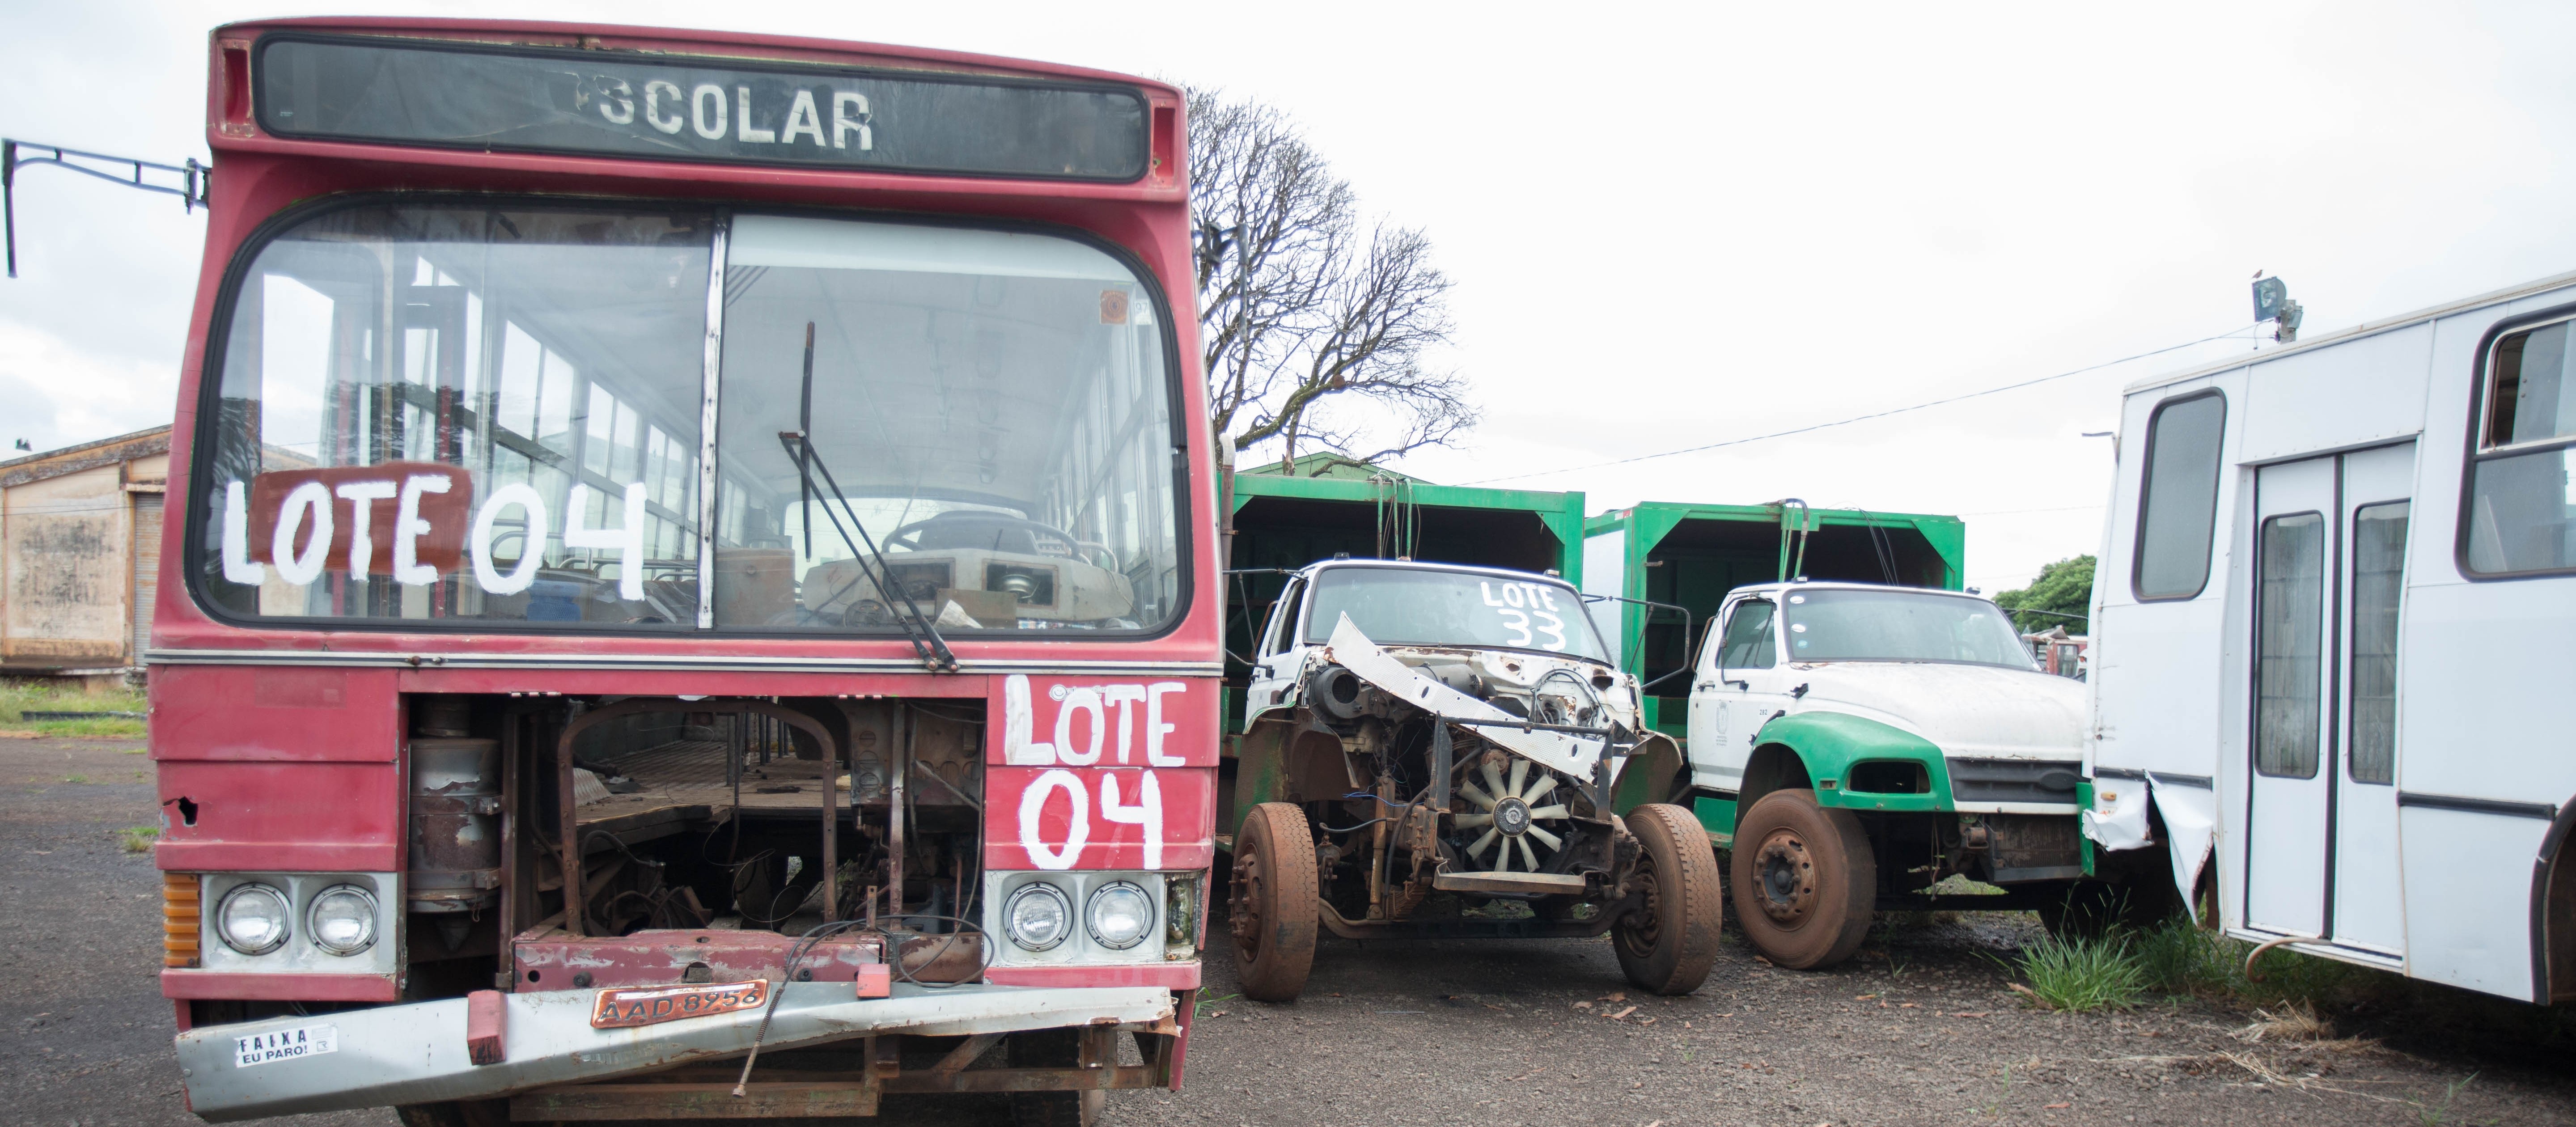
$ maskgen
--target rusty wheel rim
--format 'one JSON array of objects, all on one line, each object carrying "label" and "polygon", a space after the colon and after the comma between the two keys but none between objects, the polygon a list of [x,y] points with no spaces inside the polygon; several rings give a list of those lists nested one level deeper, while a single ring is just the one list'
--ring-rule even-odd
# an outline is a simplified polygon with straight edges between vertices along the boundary
[{"label": "rusty wheel rim", "polygon": [[1625,920],[1618,933],[1619,941],[1631,956],[1640,959],[1651,957],[1661,938],[1662,922],[1660,876],[1651,853],[1641,849],[1638,853],[1634,875],[1642,896],[1642,906]]},{"label": "rusty wheel rim", "polygon": [[1262,922],[1260,906],[1263,880],[1259,855],[1249,848],[1238,849],[1238,855],[1232,869],[1229,902],[1229,927],[1241,959],[1248,962],[1258,958]]},{"label": "rusty wheel rim", "polygon": [[1795,927],[1812,915],[1818,902],[1814,861],[1804,841],[1795,832],[1781,828],[1764,837],[1754,853],[1752,869],[1755,896],[1764,914],[1778,925]]}]

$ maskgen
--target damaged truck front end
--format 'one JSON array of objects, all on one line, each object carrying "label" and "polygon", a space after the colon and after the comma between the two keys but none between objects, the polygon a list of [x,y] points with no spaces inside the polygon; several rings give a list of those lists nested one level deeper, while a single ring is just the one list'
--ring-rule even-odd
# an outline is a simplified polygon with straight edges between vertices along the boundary
[{"label": "damaged truck front end", "polygon": [[1637,683],[1608,665],[1579,595],[1558,579],[1513,572],[1406,563],[1339,562],[1310,566],[1292,579],[1260,644],[1238,754],[1235,803],[1243,818],[1233,841],[1228,921],[1247,995],[1281,1001],[1301,991],[1320,931],[1355,939],[1406,937],[1613,937],[1624,971],[1641,988],[1684,994],[1701,984],[1714,959],[1719,919],[1717,864],[1697,821],[1678,807],[1650,801],[1622,811],[1615,796],[1632,764],[1677,762],[1668,740],[1639,723]]}]

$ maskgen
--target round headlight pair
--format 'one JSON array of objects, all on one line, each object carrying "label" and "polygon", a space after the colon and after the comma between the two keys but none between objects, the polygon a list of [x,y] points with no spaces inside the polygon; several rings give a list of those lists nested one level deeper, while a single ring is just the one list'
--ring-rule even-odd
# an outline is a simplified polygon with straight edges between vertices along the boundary
[{"label": "round headlight pair", "polygon": [[[226,894],[217,908],[217,936],[234,951],[251,956],[263,955],[281,948],[292,933],[292,907],[286,894],[273,886],[254,882],[237,886]],[[369,891],[353,885],[338,885],[324,890],[309,903],[305,921],[310,941],[327,953],[343,956],[355,955],[372,947],[376,937],[376,900]]]},{"label": "round headlight pair", "polygon": [[[1106,883],[1090,893],[1084,914],[1089,933],[1098,945],[1118,951],[1134,947],[1152,932],[1155,916],[1153,901],[1139,885],[1124,880]],[[1014,944],[1031,952],[1047,951],[1060,945],[1072,930],[1071,902],[1063,891],[1050,882],[1038,881],[1022,886],[1005,902],[1004,929]]]}]

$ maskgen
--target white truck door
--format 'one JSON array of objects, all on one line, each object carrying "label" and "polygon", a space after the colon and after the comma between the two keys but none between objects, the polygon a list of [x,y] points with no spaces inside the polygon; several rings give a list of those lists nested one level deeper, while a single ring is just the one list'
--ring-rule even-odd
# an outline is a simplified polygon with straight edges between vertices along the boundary
[{"label": "white truck door", "polygon": [[2342,773],[2332,781],[2334,799],[2329,875],[2331,935],[2336,942],[2402,955],[2404,939],[2398,847],[2396,667],[2415,450],[2411,443],[2345,454],[2341,459],[2342,559],[2339,636],[2339,718]]},{"label": "white truck door", "polygon": [[2330,581],[2339,575],[2335,542],[2340,508],[2336,494],[2337,458],[2327,457],[2261,468],[2257,477],[2253,604],[2252,767],[2246,819],[2246,921],[2252,928],[2316,938],[2326,932],[2328,884],[2327,850],[2334,775],[2329,698],[2333,647],[2329,639]]},{"label": "white truck door", "polygon": [[1278,705],[1289,690],[1302,664],[1303,647],[1297,629],[1306,582],[1302,576],[1291,579],[1277,602],[1257,643],[1253,669],[1247,686],[1244,713],[1246,722],[1263,711]]},{"label": "white truck door", "polygon": [[1766,597],[1742,596],[1722,607],[1719,628],[1713,629],[1695,670],[1689,708],[1688,739],[1694,785],[1731,792],[1740,789],[1753,735],[1783,701],[1778,684],[1777,606]]}]

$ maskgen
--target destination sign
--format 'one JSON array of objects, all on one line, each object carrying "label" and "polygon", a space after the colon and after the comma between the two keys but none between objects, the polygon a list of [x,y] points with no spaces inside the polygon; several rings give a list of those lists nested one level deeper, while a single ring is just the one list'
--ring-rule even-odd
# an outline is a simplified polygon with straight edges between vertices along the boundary
[{"label": "destination sign", "polygon": [[1146,102],[1137,88],[707,59],[617,51],[556,50],[410,40],[271,35],[259,47],[256,109],[263,130],[282,137],[366,141],[469,149],[990,176],[1123,182],[1143,176],[1148,158]]}]

